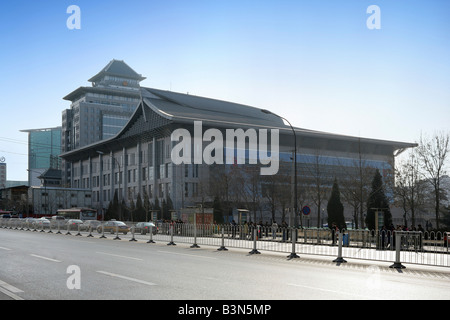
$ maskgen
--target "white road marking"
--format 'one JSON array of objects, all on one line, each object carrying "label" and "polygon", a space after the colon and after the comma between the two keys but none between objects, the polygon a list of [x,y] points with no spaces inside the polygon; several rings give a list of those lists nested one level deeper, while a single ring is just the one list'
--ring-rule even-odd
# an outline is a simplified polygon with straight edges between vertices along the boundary
[{"label": "white road marking", "polygon": [[5,282],[0,280],[0,287],[4,287],[3,288],[14,293],[18,293],[23,292],[23,291]]},{"label": "white road marking", "polygon": [[132,257],[120,255],[113,254],[102,252],[95,252],[98,254],[108,255],[111,256],[123,258],[136,260],[141,261],[143,261],[143,259]]},{"label": "white road marking", "polygon": [[12,249],[7,248],[3,247],[0,247],[1,250],[11,251]]},{"label": "white road marking", "polygon": [[151,286],[153,286],[157,284],[153,283],[137,279],[125,276],[112,273],[104,271],[96,271],[99,273],[114,277],[118,278],[135,282]]},{"label": "white road marking", "polygon": [[1,287],[0,288],[0,292],[1,292],[7,295],[15,300],[24,300],[24,299],[13,293]]},{"label": "white road marking", "polygon": [[60,263],[61,261],[54,259],[46,257],[33,254],[30,254],[31,256],[42,259],[54,262],[56,262]]},{"label": "white road marking", "polygon": [[373,297],[369,297],[361,295],[349,293],[341,291],[326,289],[315,287],[308,286],[296,284],[289,283],[286,285],[292,286],[304,288],[313,290],[317,290],[331,293],[341,295],[345,295],[354,296],[360,298],[369,299],[373,299]]},{"label": "white road marking", "polygon": [[15,300],[25,300],[22,298],[15,294],[17,293],[19,293],[23,292],[23,291],[5,282],[0,280],[0,292],[1,292]]},{"label": "white road marking", "polygon": [[189,254],[178,253],[174,252],[166,251],[158,251],[156,252],[171,254],[176,255],[180,255],[194,257],[202,258],[207,259],[216,259],[218,258],[212,257],[204,256]]}]

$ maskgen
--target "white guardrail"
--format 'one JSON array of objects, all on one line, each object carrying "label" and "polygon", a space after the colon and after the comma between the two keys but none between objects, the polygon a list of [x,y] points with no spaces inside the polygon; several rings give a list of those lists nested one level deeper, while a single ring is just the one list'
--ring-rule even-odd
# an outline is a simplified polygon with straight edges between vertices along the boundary
[{"label": "white guardrail", "polygon": [[219,250],[227,250],[227,247],[249,249],[251,254],[258,254],[262,251],[288,252],[288,258],[296,258],[302,254],[338,257],[332,261],[339,263],[346,262],[345,258],[382,261],[391,262],[393,268],[404,268],[404,263],[450,267],[449,232],[386,231],[356,230],[347,230],[337,234],[332,233],[330,229],[300,229],[266,226],[230,225],[174,223],[156,223],[149,228],[138,228],[139,224],[135,222],[126,222],[127,228],[116,228],[108,226],[107,222],[102,222],[96,227],[80,225],[69,225],[64,221],[52,221],[46,224],[42,221],[12,218],[13,219],[0,219],[0,228],[29,231],[104,238],[108,237],[117,240],[126,239],[130,241],[165,242],[169,245],[180,243],[192,244],[192,248],[207,246],[217,246]]}]

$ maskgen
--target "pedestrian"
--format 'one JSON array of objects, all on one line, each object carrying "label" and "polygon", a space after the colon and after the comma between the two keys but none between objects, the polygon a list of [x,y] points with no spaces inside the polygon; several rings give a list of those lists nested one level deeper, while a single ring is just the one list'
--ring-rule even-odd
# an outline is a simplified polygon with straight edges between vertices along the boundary
[{"label": "pedestrian", "polygon": [[249,226],[247,222],[247,221],[244,222],[244,226],[243,230],[244,234],[243,236],[247,239],[248,235]]},{"label": "pedestrian", "polygon": [[386,241],[387,231],[386,226],[383,225],[381,231],[380,230],[381,234],[381,238],[380,242],[381,241],[380,246],[381,248],[379,249],[384,250],[386,245]]},{"label": "pedestrian", "polygon": [[278,226],[275,219],[274,219],[272,223],[272,237],[274,241],[276,238],[276,234]]},{"label": "pedestrian", "polygon": [[265,237],[268,238],[268,232],[270,225],[269,227],[269,223],[267,220],[264,225],[265,233]]},{"label": "pedestrian", "polygon": [[339,229],[335,222],[333,222],[331,227],[332,237],[332,245],[335,245],[336,243],[336,239],[337,241],[336,237],[339,231]]},{"label": "pedestrian", "polygon": [[231,221],[232,234],[232,238],[235,238],[236,234],[236,223],[234,219]]},{"label": "pedestrian", "polygon": [[262,239],[263,230],[262,229],[263,225],[263,221],[262,223],[261,219],[255,227],[257,228],[257,235],[258,233],[257,239]]},{"label": "pedestrian", "polygon": [[422,250],[423,243],[424,229],[421,224],[418,224],[418,226],[417,231],[420,232],[419,237],[419,249]]},{"label": "pedestrian", "polygon": [[287,238],[286,240],[286,234],[288,226],[286,222],[283,219],[282,224],[282,242],[286,242]]}]

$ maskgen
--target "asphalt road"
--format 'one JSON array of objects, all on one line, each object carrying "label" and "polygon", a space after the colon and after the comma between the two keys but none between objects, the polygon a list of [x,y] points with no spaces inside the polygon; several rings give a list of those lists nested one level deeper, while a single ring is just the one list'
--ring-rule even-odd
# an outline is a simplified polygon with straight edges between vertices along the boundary
[{"label": "asphalt road", "polygon": [[188,244],[172,246],[162,243],[149,244],[144,240],[130,243],[129,239],[115,240],[111,236],[102,240],[96,233],[94,238],[4,229],[0,229],[0,300],[114,300],[118,299],[149,300],[313,300],[337,299],[350,300],[381,299],[386,300],[409,299],[450,299],[450,272],[449,268],[409,265],[403,270],[390,269],[387,264],[355,260],[339,265],[332,262],[333,257],[302,256],[298,259],[287,260],[286,255],[267,252],[256,255],[249,255],[248,250],[232,249],[220,251],[215,247],[190,248]]}]

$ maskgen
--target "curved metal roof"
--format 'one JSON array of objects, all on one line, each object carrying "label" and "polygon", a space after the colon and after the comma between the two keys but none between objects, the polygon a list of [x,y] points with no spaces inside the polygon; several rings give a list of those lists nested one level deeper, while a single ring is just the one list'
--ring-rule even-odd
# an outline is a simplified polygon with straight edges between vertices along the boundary
[{"label": "curved metal roof", "polygon": [[185,94],[149,88],[141,88],[141,94],[144,101],[148,105],[156,109],[172,119],[184,122],[187,121],[199,120],[207,122],[232,124],[256,127],[267,127],[271,128],[280,127],[286,127],[280,118],[273,115],[263,113],[261,109],[249,106],[231,102]]},{"label": "curved metal roof", "polygon": [[[261,109],[245,105],[208,98],[150,88],[141,88],[141,102],[123,129],[115,136],[109,139],[100,141],[91,145],[64,153],[62,157],[72,157],[79,151],[86,151],[117,144],[117,142],[143,137],[177,123],[186,124],[193,124],[193,121],[202,121],[204,125],[220,128],[252,128],[279,129],[281,134],[287,139],[284,144],[291,144],[290,140],[293,135],[292,130],[289,126],[285,125],[282,119],[275,115],[266,113]],[[391,153],[400,153],[405,149],[417,146],[417,144],[402,142],[355,137],[299,128],[294,128],[298,141],[303,147],[314,148],[357,150],[364,144],[372,152]]]}]

